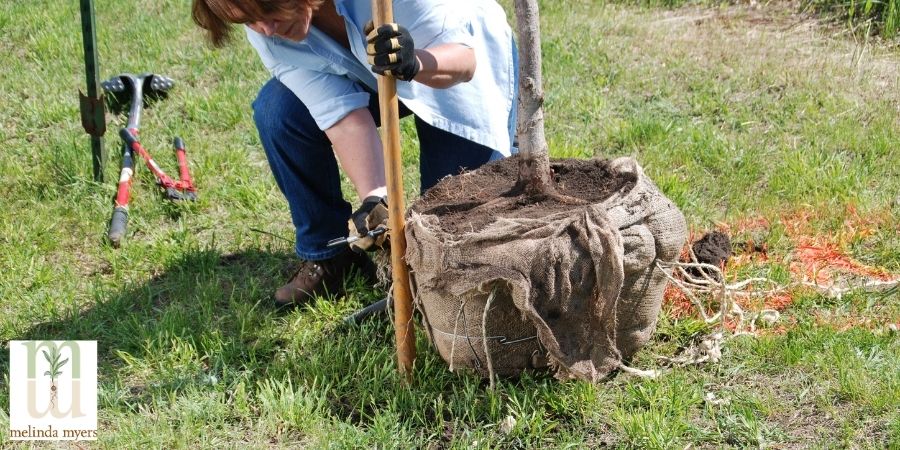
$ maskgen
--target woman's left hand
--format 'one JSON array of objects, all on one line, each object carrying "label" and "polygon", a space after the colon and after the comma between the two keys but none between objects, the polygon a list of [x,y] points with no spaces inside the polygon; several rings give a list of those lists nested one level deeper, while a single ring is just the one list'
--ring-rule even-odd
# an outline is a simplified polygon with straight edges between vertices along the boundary
[{"label": "woman's left hand", "polygon": [[421,63],[416,55],[414,40],[407,29],[395,23],[387,23],[375,29],[371,21],[366,25],[368,62],[372,67],[372,71],[381,75],[392,76],[400,80],[409,81],[413,79],[421,68]]}]

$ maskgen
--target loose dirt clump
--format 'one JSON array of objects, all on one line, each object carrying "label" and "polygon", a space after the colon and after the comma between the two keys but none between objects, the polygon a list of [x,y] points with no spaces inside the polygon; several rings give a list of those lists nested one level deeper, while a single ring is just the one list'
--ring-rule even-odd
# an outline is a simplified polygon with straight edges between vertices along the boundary
[{"label": "loose dirt clump", "polygon": [[[616,174],[610,169],[608,160],[568,160],[552,161],[551,167],[555,184],[560,197],[526,195],[517,185],[519,171],[517,155],[482,166],[479,170],[444,179],[426,193],[412,208],[416,213],[434,215],[440,218],[440,224],[443,231],[456,235],[479,231],[499,218],[525,218],[538,219],[580,206],[560,200],[566,197],[582,200],[587,204],[596,204],[610,197],[613,193],[627,191],[635,184],[634,177]],[[508,199],[508,201],[493,203],[496,199]]]},{"label": "loose dirt clump", "polygon": [[713,265],[717,267],[721,267],[725,265],[732,255],[731,242],[729,236],[719,231],[713,231],[708,233],[692,244],[693,251],[699,262]]},{"label": "loose dirt clump", "polygon": [[[713,231],[706,234],[692,244],[691,248],[698,262],[715,266],[721,268],[725,266],[732,255],[731,241],[728,235],[719,231]],[[720,282],[720,275],[715,272],[703,269],[695,268],[690,268],[688,271],[692,276],[700,278],[707,276]]]}]

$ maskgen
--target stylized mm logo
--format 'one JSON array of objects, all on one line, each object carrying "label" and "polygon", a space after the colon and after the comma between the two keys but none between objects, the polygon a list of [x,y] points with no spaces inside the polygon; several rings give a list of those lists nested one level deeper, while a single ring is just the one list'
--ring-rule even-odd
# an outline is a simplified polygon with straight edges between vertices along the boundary
[{"label": "stylized mm logo", "polygon": [[[63,341],[58,345],[53,341],[30,341],[20,343],[26,347],[27,362],[26,371],[27,382],[26,395],[26,403],[29,415],[35,418],[40,418],[49,414],[56,418],[71,417],[76,418],[86,416],[81,407],[81,350],[79,344],[74,341]],[[59,394],[61,389],[68,389],[71,394],[71,400],[67,410],[63,411],[59,402]],[[49,402],[44,405],[38,405],[38,390],[42,388],[49,389]],[[39,377],[37,368],[38,362],[41,358],[49,364],[49,370],[45,370]],[[69,371],[70,384],[62,387],[59,382],[61,377],[65,371]],[[68,357],[63,357],[63,352],[68,349]]]},{"label": "stylized mm logo", "polygon": [[10,341],[10,396],[10,440],[96,440],[97,418],[97,341],[64,341],[36,340],[32,341]]}]

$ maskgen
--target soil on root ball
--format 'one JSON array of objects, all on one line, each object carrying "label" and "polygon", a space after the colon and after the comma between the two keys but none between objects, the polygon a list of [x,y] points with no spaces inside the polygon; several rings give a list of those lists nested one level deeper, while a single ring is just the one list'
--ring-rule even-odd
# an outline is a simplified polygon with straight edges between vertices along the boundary
[{"label": "soil on root ball", "polygon": [[[439,216],[442,231],[456,235],[479,231],[499,218],[527,218],[536,219],[584,206],[563,202],[553,196],[531,196],[524,193],[517,185],[519,170],[519,159],[517,155],[487,164],[474,171],[446,178],[430,189],[411,208],[414,212]],[[636,182],[634,176],[618,174],[609,167],[609,161],[597,159],[585,160],[568,159],[551,161],[552,178],[558,194],[585,201],[589,204],[596,204],[610,197],[616,192],[630,190]],[[484,207],[480,207],[496,199],[509,199]]]}]

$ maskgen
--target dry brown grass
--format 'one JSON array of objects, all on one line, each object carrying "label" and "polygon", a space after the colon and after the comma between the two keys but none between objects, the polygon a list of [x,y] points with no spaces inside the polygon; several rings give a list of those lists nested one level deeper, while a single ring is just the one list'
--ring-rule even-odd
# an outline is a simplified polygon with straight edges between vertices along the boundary
[{"label": "dry brown grass", "polygon": [[[706,71],[725,69],[717,75],[718,79],[772,80],[771,84],[757,86],[757,90],[733,92],[733,100],[740,102],[760,93],[796,88],[816,87],[829,90],[852,101],[859,107],[874,99],[889,100],[900,111],[900,45],[893,46],[866,38],[856,38],[851,34],[827,25],[812,17],[795,14],[792,6],[777,3],[761,7],[731,6],[718,9],[688,8],[647,12],[643,20],[634,20],[634,10],[620,9],[621,20],[613,19],[613,23],[621,24],[621,33],[611,32],[612,40],[619,36],[623,56],[633,58],[636,65],[646,69],[655,67],[660,70],[646,72],[650,84],[656,76],[671,76],[674,66],[682,66],[686,69]],[[633,47],[637,42],[640,46],[638,52]]]}]

